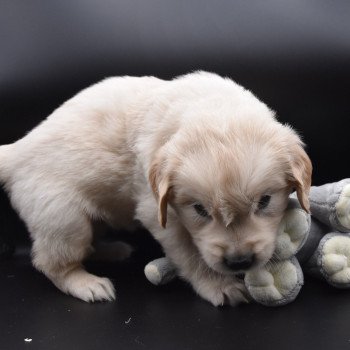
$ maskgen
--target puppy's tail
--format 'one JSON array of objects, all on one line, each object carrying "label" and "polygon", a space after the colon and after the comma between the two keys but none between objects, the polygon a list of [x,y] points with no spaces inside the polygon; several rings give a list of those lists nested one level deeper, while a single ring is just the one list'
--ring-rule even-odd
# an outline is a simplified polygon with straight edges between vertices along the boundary
[{"label": "puppy's tail", "polygon": [[3,145],[1,146],[0,147],[0,184],[4,184],[6,181],[8,177],[8,163],[7,159],[9,158],[10,149],[12,145]]}]

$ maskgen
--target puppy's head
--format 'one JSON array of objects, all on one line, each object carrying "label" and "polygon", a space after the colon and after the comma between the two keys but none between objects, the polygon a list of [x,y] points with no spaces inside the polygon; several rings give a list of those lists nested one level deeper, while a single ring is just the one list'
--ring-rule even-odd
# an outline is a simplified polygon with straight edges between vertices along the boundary
[{"label": "puppy's head", "polygon": [[150,182],[158,200],[160,224],[165,227],[167,223],[168,207],[187,231],[207,265],[218,272],[231,274],[265,264],[273,255],[278,228],[288,201],[289,194],[295,189],[303,210],[309,211],[308,193],[311,185],[311,163],[297,134],[290,128],[273,121],[266,123],[260,123],[236,125],[231,129],[224,132],[203,127],[193,128],[176,136],[159,154],[150,170]]}]

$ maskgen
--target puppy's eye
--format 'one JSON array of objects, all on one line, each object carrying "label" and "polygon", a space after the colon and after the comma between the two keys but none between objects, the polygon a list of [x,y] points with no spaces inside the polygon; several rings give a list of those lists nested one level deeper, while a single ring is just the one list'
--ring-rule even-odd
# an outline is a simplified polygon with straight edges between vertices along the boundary
[{"label": "puppy's eye", "polygon": [[209,215],[205,208],[200,204],[196,204],[195,203],[194,208],[197,213],[198,214],[203,217],[209,217]]},{"label": "puppy's eye", "polygon": [[271,197],[270,195],[265,195],[261,197],[258,203],[258,209],[261,210],[266,208],[269,204]]}]

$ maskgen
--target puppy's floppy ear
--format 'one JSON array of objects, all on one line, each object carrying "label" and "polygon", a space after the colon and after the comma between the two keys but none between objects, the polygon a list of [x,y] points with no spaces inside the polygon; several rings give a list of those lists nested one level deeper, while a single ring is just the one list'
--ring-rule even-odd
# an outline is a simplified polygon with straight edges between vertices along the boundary
[{"label": "puppy's floppy ear", "polygon": [[308,156],[304,150],[301,141],[296,146],[292,148],[292,153],[290,172],[288,175],[288,180],[292,187],[296,188],[297,197],[302,207],[306,212],[310,213],[310,206],[308,197],[311,185],[312,171],[312,165],[310,160]]},{"label": "puppy's floppy ear", "polygon": [[165,165],[161,160],[157,159],[152,164],[150,168],[149,175],[149,179],[151,187],[158,202],[158,220],[161,226],[164,228],[166,227],[167,217],[167,208],[169,199],[170,189],[170,180],[169,176],[166,172]]}]

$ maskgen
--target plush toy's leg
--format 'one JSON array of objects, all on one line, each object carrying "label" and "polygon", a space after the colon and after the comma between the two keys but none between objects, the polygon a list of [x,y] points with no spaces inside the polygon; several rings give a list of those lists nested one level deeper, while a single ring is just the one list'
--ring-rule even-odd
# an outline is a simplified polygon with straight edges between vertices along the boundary
[{"label": "plush toy's leg", "polygon": [[306,240],[301,248],[297,253],[296,256],[302,267],[308,262],[314,253],[317,249],[320,241],[329,231],[329,227],[312,217],[310,224],[310,226],[307,240]]},{"label": "plush toy's leg", "polygon": [[280,224],[276,242],[276,246],[274,254],[274,259],[281,260],[285,260],[296,254],[306,242],[310,230],[311,220],[310,215],[303,210],[300,205],[297,199],[291,198],[290,197],[288,207]]},{"label": "plush toy's leg", "polygon": [[303,284],[304,280],[302,271],[298,261],[294,256],[291,259],[277,262],[271,262],[261,269],[247,272],[245,278],[245,284],[251,296],[256,302],[266,306],[279,306],[287,304],[295,300]]},{"label": "plush toy's leg", "polygon": [[[245,284],[250,294],[250,297],[256,302],[266,306],[279,306],[287,304],[293,301],[297,296],[303,284],[303,274],[297,258],[293,257],[292,259],[276,262],[270,262],[268,265],[261,269],[248,272],[245,277]],[[176,277],[176,269],[166,257],[163,257],[150,262],[146,266],[144,271],[147,278],[150,282],[156,285],[166,284]]]},{"label": "plush toy's leg", "polygon": [[172,263],[165,257],[157,259],[152,261],[145,266],[144,272],[146,277],[152,284],[157,285],[162,285],[167,283],[174,279],[176,275],[176,270]]},{"label": "plush toy's leg", "polygon": [[299,292],[303,283],[303,274],[298,261],[294,256],[304,245],[309,234],[311,222],[310,215],[302,209],[297,199],[290,198],[288,207],[279,227],[274,255],[270,262],[264,267],[260,269],[250,271],[246,273],[244,281],[252,299],[261,304],[268,306],[277,306],[287,304],[291,302],[295,299]]},{"label": "plush toy's leg", "polygon": [[328,283],[338,288],[350,288],[350,234],[333,233],[329,233],[322,238],[315,252],[307,263],[304,268],[305,272],[308,272],[318,277],[324,278]]},{"label": "plush toy's leg", "polygon": [[311,189],[309,197],[310,201],[310,207],[312,215],[322,222],[335,230],[342,232],[350,232],[350,179],[345,179],[337,182],[316,187],[315,185]]}]

